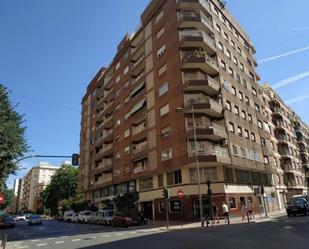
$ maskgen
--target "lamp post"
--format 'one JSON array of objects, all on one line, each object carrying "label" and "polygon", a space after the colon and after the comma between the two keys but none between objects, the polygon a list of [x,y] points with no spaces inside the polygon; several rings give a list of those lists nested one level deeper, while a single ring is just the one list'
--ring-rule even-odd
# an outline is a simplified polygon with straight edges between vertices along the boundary
[{"label": "lamp post", "polygon": [[211,181],[209,180],[208,179],[206,183],[208,187],[208,192],[207,190],[208,196],[210,209],[209,211],[210,215],[210,219],[212,223],[212,227],[213,225],[213,216],[212,201],[212,191],[210,187],[211,185]]},{"label": "lamp post", "polygon": [[[191,108],[192,113],[193,129],[194,134],[195,152],[195,158],[197,170],[198,184],[198,193],[199,201],[200,213],[200,217],[201,227],[205,226],[204,225],[203,218],[203,207],[201,189],[201,184],[200,167],[198,157],[197,149],[198,145],[197,141],[196,128],[195,117],[193,105],[193,100],[191,104],[192,110]],[[185,111],[183,107],[177,107],[175,111],[185,113]]]}]

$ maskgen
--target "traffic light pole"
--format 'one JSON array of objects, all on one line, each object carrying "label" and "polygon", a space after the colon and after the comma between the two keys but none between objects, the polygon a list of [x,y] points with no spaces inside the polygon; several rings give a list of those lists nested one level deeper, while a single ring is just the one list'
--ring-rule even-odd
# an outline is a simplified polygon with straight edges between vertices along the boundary
[{"label": "traffic light pole", "polygon": [[168,202],[168,198],[165,198],[165,204],[166,218],[166,226],[168,230],[169,228],[169,211]]}]

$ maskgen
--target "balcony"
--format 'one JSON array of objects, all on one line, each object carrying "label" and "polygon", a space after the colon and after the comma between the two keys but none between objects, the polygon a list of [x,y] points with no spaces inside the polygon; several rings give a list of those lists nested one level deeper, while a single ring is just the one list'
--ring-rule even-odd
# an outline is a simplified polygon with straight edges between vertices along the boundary
[{"label": "balcony", "polygon": [[113,125],[113,115],[109,115],[111,116],[104,117],[103,123],[102,124],[104,128],[111,128]]},{"label": "balcony", "polygon": [[292,164],[290,163],[285,163],[285,164],[283,163],[282,167],[285,173],[295,174],[297,171],[298,170],[294,169]]},{"label": "balcony", "polygon": [[113,144],[111,143],[109,144],[104,144],[102,153],[104,157],[107,157],[113,155]]},{"label": "balcony", "polygon": [[293,156],[290,152],[289,150],[279,150],[279,154],[283,157],[281,158],[291,159]]},{"label": "balcony", "polygon": [[202,11],[194,11],[191,10],[187,11],[181,11],[177,13],[178,25],[179,28],[184,29],[194,28],[205,31],[207,33],[213,33],[213,23],[210,16],[209,17],[205,15]]},{"label": "balcony", "polygon": [[288,188],[297,189],[304,189],[305,187],[304,186],[299,184],[298,182],[297,184],[295,180],[291,180],[287,182],[287,186]]},{"label": "balcony", "polygon": [[133,151],[132,159],[135,160],[139,160],[143,158],[147,157],[148,153],[148,142],[146,141],[136,144],[134,144],[132,145]]},{"label": "balcony", "polygon": [[147,137],[147,126],[146,122],[144,122],[140,124],[139,125],[132,128],[132,141],[137,142],[142,140],[143,139]]},{"label": "balcony", "polygon": [[216,80],[208,75],[205,74],[200,72],[186,72],[184,73],[183,74],[183,84],[185,91],[198,91],[203,92],[208,95],[213,96],[217,94],[220,88],[220,83]]},{"label": "balcony", "polygon": [[222,117],[223,109],[222,104],[210,98],[205,97],[197,98],[196,97],[192,98],[186,98],[186,95],[185,97],[185,112],[190,113],[203,113],[209,116],[217,118]]},{"label": "balcony", "polygon": [[104,130],[103,133],[103,140],[104,142],[108,142],[113,141],[113,129],[108,129],[110,130]]},{"label": "balcony", "polygon": [[195,49],[197,50],[183,51],[182,52],[182,68],[185,69],[198,69],[202,70],[205,74],[213,75],[217,75],[218,73],[218,67],[216,57],[213,58],[203,54],[203,49],[197,48]]},{"label": "balcony", "polygon": [[132,45],[131,48],[131,60],[135,60],[133,61],[139,60],[137,59],[141,57],[144,52],[144,40],[140,40],[136,45]]},{"label": "balcony", "polygon": [[115,82],[115,81],[111,79],[112,80],[110,80],[104,84],[104,90],[109,90],[114,86]]},{"label": "balcony", "polygon": [[272,108],[273,114],[273,115],[277,115],[283,117],[284,117],[285,114],[284,113],[281,108],[275,107]]},{"label": "balcony", "polygon": [[209,15],[210,14],[212,13],[210,7],[209,2],[206,0],[178,0],[176,1],[177,5],[177,8],[180,9],[186,9],[198,11],[202,9],[208,11]]},{"label": "balcony", "polygon": [[198,47],[203,48],[203,50],[207,52],[208,55],[213,55],[217,52],[216,51],[215,39],[206,33],[207,32],[196,30],[182,30],[184,31],[179,31],[180,43],[180,47],[183,48],[190,47],[188,48],[194,47]]},{"label": "balcony", "polygon": [[281,135],[277,135],[276,137],[278,141],[278,143],[282,143],[287,144],[289,143],[288,137],[285,135],[279,134]]},{"label": "balcony", "polygon": [[[210,165],[215,165],[230,164],[231,160],[227,149],[219,146],[210,146],[205,144],[207,143],[203,143],[199,142],[198,145],[198,150],[197,154],[198,158],[201,163],[207,163]],[[196,156],[195,149],[195,143],[193,142],[187,144],[188,150],[188,158],[192,158]]]},{"label": "balcony", "polygon": [[[196,135],[198,139],[209,139],[213,141],[219,141],[225,139],[227,139],[227,135],[226,131],[224,127],[218,124],[214,123],[210,123],[206,124],[196,125]],[[189,139],[194,139],[194,135],[193,124],[190,124],[187,128],[187,135]]]},{"label": "balcony", "polygon": [[143,71],[141,72],[137,75],[136,76],[132,75],[132,79],[131,84],[133,86],[137,83],[141,81],[143,78],[144,80],[145,72],[146,71]]}]

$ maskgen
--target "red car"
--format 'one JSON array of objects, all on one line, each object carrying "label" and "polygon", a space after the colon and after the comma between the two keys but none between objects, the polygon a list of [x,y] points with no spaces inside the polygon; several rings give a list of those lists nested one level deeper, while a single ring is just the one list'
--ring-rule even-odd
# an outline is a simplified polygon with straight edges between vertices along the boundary
[{"label": "red car", "polygon": [[121,213],[115,213],[114,217],[113,217],[111,222],[112,226],[116,226],[127,227],[131,226],[133,223],[132,219],[128,217]]}]

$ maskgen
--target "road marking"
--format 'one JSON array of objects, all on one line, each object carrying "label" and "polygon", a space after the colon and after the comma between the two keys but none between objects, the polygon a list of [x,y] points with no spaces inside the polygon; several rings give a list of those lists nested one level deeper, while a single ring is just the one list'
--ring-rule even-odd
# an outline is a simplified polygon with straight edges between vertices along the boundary
[{"label": "road marking", "polygon": [[64,241],[56,241],[55,244],[60,244],[64,243]]},{"label": "road marking", "polygon": [[27,246],[22,246],[18,247],[18,249],[27,248],[29,247]]},{"label": "road marking", "polygon": [[72,242],[80,241],[82,239],[72,239]]},{"label": "road marking", "polygon": [[35,240],[29,240],[32,242],[36,242],[40,240],[38,239],[33,239]]},{"label": "road marking", "polygon": [[65,238],[69,236],[61,236],[61,238]]},{"label": "road marking", "polygon": [[52,240],[56,238],[51,237],[53,238],[48,238],[45,240]]},{"label": "road marking", "polygon": [[124,233],[120,233],[116,234],[116,236],[122,236],[123,234]]},{"label": "road marking", "polygon": [[112,235],[108,234],[106,234],[102,236],[103,238],[110,237]]},{"label": "road marking", "polygon": [[38,247],[44,246],[48,245],[45,243],[40,243],[42,244],[37,244]]},{"label": "road marking", "polygon": [[130,232],[130,234],[137,234],[135,233],[137,232],[134,231]]}]

